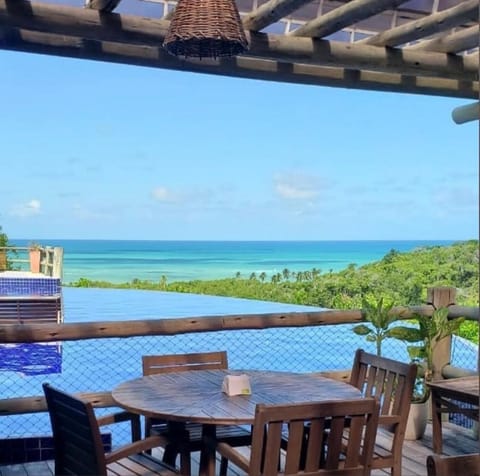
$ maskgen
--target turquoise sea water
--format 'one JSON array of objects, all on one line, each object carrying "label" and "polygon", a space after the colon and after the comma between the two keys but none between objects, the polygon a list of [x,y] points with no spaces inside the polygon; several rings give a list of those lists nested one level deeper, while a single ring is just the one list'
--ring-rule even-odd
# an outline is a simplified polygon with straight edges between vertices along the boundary
[{"label": "turquoise sea water", "polygon": [[[144,241],[72,240],[50,239],[41,241],[41,245],[58,246],[64,247],[64,271],[63,282],[67,283],[75,281],[82,277],[97,280],[105,280],[118,283],[130,281],[135,278],[146,280],[159,281],[163,274],[169,282],[182,280],[209,279],[232,277],[238,272],[247,278],[254,271],[257,275],[264,272],[268,277],[286,268],[292,271],[304,271],[316,268],[324,272],[341,270],[353,263],[359,266],[379,260],[392,249],[403,252],[424,246],[449,244],[453,241],[440,240],[380,241]],[[19,240],[11,239],[12,243],[21,246],[27,246],[30,240]]]}]

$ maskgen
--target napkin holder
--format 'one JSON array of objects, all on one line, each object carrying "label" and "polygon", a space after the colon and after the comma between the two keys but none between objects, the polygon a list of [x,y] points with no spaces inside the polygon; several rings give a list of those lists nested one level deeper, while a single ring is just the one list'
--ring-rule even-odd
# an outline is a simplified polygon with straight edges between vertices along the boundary
[{"label": "napkin holder", "polygon": [[229,396],[242,395],[251,395],[251,388],[250,381],[248,376],[244,374],[238,375],[226,375],[222,383],[222,391]]}]

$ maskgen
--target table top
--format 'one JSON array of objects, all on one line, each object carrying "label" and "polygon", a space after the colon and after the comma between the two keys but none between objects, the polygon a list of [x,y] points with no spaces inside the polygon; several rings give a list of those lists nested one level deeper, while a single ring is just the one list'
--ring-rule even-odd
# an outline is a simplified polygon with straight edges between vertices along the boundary
[{"label": "table top", "polygon": [[[316,401],[358,399],[362,398],[361,392],[356,388],[346,383],[314,375],[285,372],[250,370],[196,370],[146,376],[125,382],[113,389],[112,394],[114,400],[121,406],[135,413],[176,421],[188,421],[209,424],[251,424],[254,420],[255,407],[257,403],[274,404],[285,404]],[[225,375],[245,374],[249,376],[252,391],[251,395],[228,396],[221,391],[222,383]]]},{"label": "table top", "polygon": [[442,381],[431,382],[428,384],[434,392],[436,391],[444,395],[471,397],[475,400],[475,397],[478,405],[479,391],[479,375],[475,376],[472,376],[441,380]]}]

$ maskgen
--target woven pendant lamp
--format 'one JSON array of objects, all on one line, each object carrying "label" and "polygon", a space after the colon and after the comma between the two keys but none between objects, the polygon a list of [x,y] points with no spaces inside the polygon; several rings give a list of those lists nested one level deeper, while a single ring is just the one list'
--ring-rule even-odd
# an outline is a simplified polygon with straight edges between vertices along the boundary
[{"label": "woven pendant lamp", "polygon": [[200,58],[213,58],[238,55],[246,51],[248,45],[237,8],[234,0],[179,0],[171,22],[169,30],[165,38],[163,45],[169,53],[176,56]]}]

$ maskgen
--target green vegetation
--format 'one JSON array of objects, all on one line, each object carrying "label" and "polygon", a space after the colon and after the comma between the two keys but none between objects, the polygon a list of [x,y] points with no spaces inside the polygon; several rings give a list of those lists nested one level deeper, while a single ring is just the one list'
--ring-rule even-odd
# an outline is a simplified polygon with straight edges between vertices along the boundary
[{"label": "green vegetation", "polygon": [[16,251],[10,250],[5,250],[1,248],[5,248],[15,246],[10,243],[7,234],[2,231],[2,226],[0,226],[0,271],[4,269],[10,270],[13,269],[12,263],[10,259],[12,257],[16,257],[17,255]]},{"label": "green vegetation", "polygon": [[[353,264],[346,269],[336,273],[331,272],[323,273],[317,269],[295,272],[286,269],[268,279],[264,275],[244,277],[238,272],[233,278],[204,281],[200,280],[168,283],[164,275],[157,282],[134,279],[131,283],[115,284],[82,278],[71,285],[78,287],[102,287],[156,290],[225,296],[316,306],[337,309],[361,309],[365,300],[383,299],[403,305],[417,305],[425,302],[427,288],[435,286],[453,286],[457,288],[457,304],[468,306],[479,306],[479,244],[478,239],[446,246],[436,246],[421,248],[405,254],[392,249],[382,260],[359,267]],[[478,322],[467,322],[462,325],[460,334],[478,343]]]},{"label": "green vegetation", "polygon": [[451,320],[448,319],[448,308],[444,307],[435,310],[431,317],[420,315],[415,315],[414,318],[419,327],[403,326],[397,326],[391,330],[391,336],[395,337],[406,342],[416,344],[407,346],[407,350],[410,357],[419,367],[420,385],[416,385],[415,394],[415,399],[421,402],[427,400],[429,396],[429,388],[427,383],[433,380],[435,370],[434,366],[433,357],[435,348],[440,341],[444,338],[458,332],[461,325],[464,321],[463,317],[456,318]]},{"label": "green vegetation", "polygon": [[394,306],[394,302],[385,302],[383,296],[377,300],[373,299],[364,299],[362,305],[362,309],[364,313],[366,324],[359,324],[353,327],[353,331],[358,335],[365,336],[368,342],[374,342],[376,345],[376,355],[382,356],[382,344],[384,340],[394,337],[392,333],[392,324],[402,317],[397,314],[392,314],[391,311]]}]

